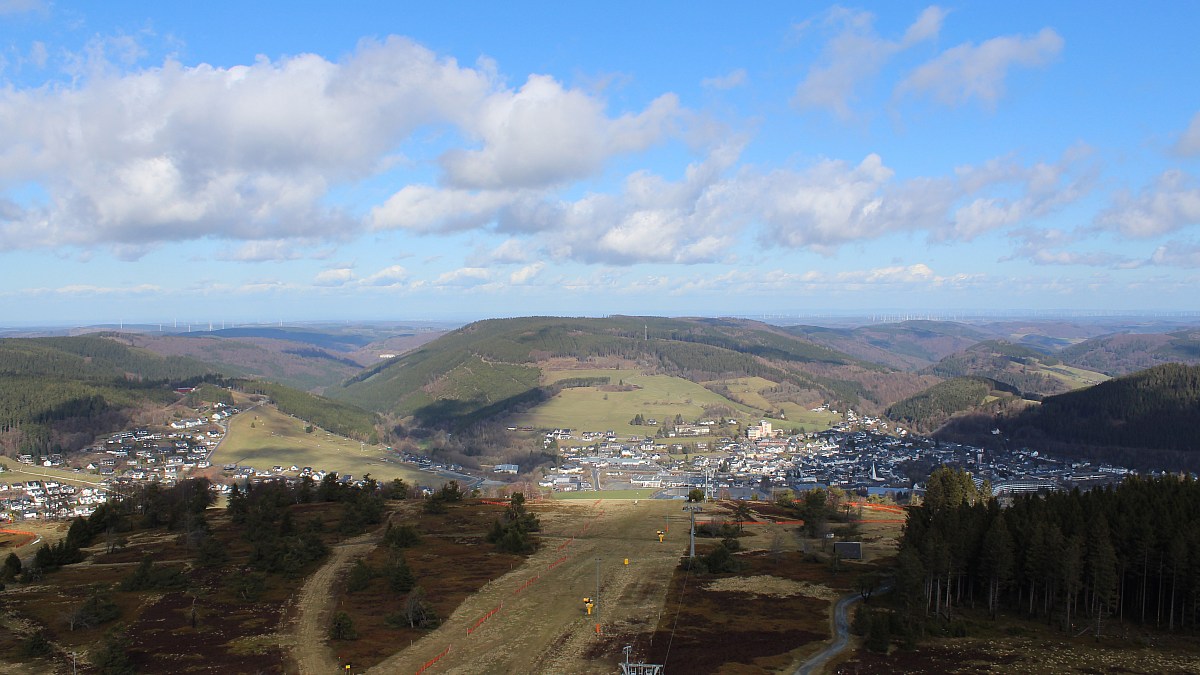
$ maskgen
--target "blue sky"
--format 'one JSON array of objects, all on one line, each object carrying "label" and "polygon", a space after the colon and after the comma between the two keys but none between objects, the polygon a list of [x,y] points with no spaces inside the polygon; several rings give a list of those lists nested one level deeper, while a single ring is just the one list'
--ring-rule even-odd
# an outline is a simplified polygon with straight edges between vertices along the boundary
[{"label": "blue sky", "polygon": [[531,314],[729,315],[981,310],[1196,311],[1200,273],[1200,52],[1194,44],[1200,6],[1190,3],[750,4],[736,10],[727,3],[466,3],[437,8],[407,3],[82,3],[0,0],[0,324],[350,319],[464,319]]}]

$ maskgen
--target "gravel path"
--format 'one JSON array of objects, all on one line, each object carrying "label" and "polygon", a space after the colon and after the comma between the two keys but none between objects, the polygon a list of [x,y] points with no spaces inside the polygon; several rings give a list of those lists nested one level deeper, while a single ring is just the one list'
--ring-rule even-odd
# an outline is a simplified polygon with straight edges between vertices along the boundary
[{"label": "gravel path", "polygon": [[329,557],[321,567],[307,579],[296,602],[295,617],[285,639],[291,647],[292,656],[301,675],[337,673],[341,669],[328,645],[330,618],[334,600],[331,590],[339,575],[357,557],[366,555],[377,545],[380,536],[378,532],[372,532],[352,538],[333,547]]}]

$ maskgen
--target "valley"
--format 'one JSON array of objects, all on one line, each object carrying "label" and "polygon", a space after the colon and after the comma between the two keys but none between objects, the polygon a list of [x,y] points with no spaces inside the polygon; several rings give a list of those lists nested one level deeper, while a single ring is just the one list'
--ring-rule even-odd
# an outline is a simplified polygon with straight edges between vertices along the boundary
[{"label": "valley", "polygon": [[[134,336],[0,342],[0,364],[11,363],[19,390],[42,389],[56,413],[11,406],[6,441],[14,451],[0,496],[15,530],[0,541],[51,586],[38,587],[23,570],[6,580],[12,640],[0,643],[0,660],[59,664],[71,648],[100,659],[115,625],[85,617],[78,631],[70,598],[88,596],[120,613],[124,654],[139,668],[246,667],[271,672],[324,672],[350,663],[353,672],[612,672],[625,655],[694,672],[789,672],[827,643],[834,600],[898,572],[897,546],[908,503],[922,500],[930,472],[943,465],[967,469],[995,504],[1106,486],[1154,468],[1187,469],[1196,458],[1183,443],[1198,367],[1171,364],[1116,379],[1065,360],[1043,344],[1082,344],[1091,338],[1037,340],[1031,331],[1010,343],[993,328],[922,324],[869,332],[869,348],[813,343],[757,321],[637,318],[582,319],[535,318],[474,323],[373,365],[306,382],[332,399],[185,357],[150,355]],[[117,493],[153,501],[210,482],[213,505],[182,520],[125,515],[90,536],[76,554],[62,546],[82,540],[55,517],[108,518],[110,504],[70,502],[64,495]],[[309,330],[288,335],[208,335],[204,341],[282,340],[273,351],[301,362],[397,342]],[[534,544],[502,550],[492,530],[510,519],[507,497],[516,490],[529,497],[528,510],[540,520]],[[1087,417],[1102,405],[1106,418],[1155,425],[1156,432],[1124,436],[1124,447],[1073,447],[1061,439],[1104,432]],[[684,564],[685,498],[703,501],[697,567]],[[147,556],[161,562],[167,585],[151,598],[128,579]],[[265,591],[260,610],[247,609],[251,589],[213,575],[236,566],[251,570]],[[865,638],[852,638],[848,663],[876,663]],[[422,544],[390,545],[389,527],[413,527]],[[242,516],[245,495],[261,501],[270,525]],[[854,543],[865,553],[862,561],[839,559],[833,546]],[[595,596],[598,576],[600,601],[589,618],[580,599]],[[899,612],[896,598],[883,598],[873,612]],[[930,645],[953,627],[933,620]],[[896,357],[873,363],[864,356],[888,348]],[[858,344],[855,330],[838,329],[844,345]],[[737,635],[737,649],[716,648],[727,635]],[[980,647],[981,660],[1009,658]],[[207,535],[182,523],[204,521]],[[893,646],[910,639],[892,630]],[[172,645],[151,656],[149,644]]]}]

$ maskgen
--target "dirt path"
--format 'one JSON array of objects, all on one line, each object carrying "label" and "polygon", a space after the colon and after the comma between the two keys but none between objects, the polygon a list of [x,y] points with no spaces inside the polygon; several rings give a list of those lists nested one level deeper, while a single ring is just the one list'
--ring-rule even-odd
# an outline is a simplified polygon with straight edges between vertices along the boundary
[{"label": "dirt path", "polygon": [[[856,592],[842,596],[837,602],[834,608],[831,619],[834,632],[830,644],[809,658],[795,670],[794,675],[811,675],[822,672],[831,661],[845,650],[849,642],[849,610],[851,606],[863,600],[861,595]],[[890,589],[890,583],[876,591],[877,594],[887,593]]]},{"label": "dirt path", "polygon": [[811,675],[818,672],[822,672],[823,667],[834,657],[841,653],[847,646],[849,638],[849,624],[848,613],[849,607],[862,599],[858,593],[851,593],[842,597],[837,601],[833,613],[832,622],[834,629],[834,635],[830,643],[820,651],[810,657],[795,671],[795,675]]},{"label": "dirt path", "polygon": [[292,655],[300,675],[338,673],[342,665],[337,663],[328,645],[330,613],[334,603],[332,588],[338,576],[356,557],[368,554],[378,542],[380,536],[378,532],[372,532],[352,538],[333,547],[327,561],[312,575],[307,579],[296,602],[295,615],[289,632],[285,639],[290,643]]},{"label": "dirt path", "polygon": [[[652,631],[663,602],[672,572],[686,544],[683,525],[674,528],[664,544],[654,534],[663,524],[665,515],[679,516],[679,502],[642,499],[638,505],[620,499],[591,502],[555,502],[538,510],[545,524],[541,550],[516,570],[488,584],[459,607],[440,628],[371,669],[370,673],[414,673],[436,658],[428,672],[474,675],[485,673],[612,673],[617,656],[596,657],[600,643]],[[601,586],[597,614],[589,617],[583,611],[582,597],[596,595],[597,567]],[[619,656],[621,644],[604,651]],[[601,625],[601,635],[596,634],[596,623]]]}]

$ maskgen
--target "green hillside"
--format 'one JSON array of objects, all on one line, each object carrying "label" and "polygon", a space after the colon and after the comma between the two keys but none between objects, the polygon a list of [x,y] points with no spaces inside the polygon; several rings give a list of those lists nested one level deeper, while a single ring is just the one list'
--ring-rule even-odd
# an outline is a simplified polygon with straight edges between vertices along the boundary
[{"label": "green hillside", "polygon": [[948,356],[922,372],[946,378],[980,376],[1001,382],[1029,395],[1053,395],[1097,383],[1107,378],[1102,374],[1066,366],[1058,358],[1028,347],[1001,340],[988,340],[975,345],[966,350]]},{"label": "green hillside", "polygon": [[1032,429],[1050,439],[1062,442],[1101,446],[1179,451],[1193,453],[1200,449],[1195,430],[1200,427],[1200,367],[1169,363],[1105,382],[1093,387],[1046,398],[1043,403],[1006,422],[1006,428],[1015,434]]},{"label": "green hillside", "polygon": [[1089,339],[1061,350],[1057,355],[1066,363],[1115,376],[1131,373],[1158,365],[1176,362],[1190,364],[1200,363],[1200,333],[1191,329],[1167,333],[1154,333],[1148,334],[1122,333]]},{"label": "green hillside", "polygon": [[374,444],[379,442],[379,435],[376,426],[380,421],[377,415],[352,405],[301,391],[276,383],[258,380],[254,381],[237,380],[230,385],[247,393],[267,396],[281,412],[313,424],[335,434]]},{"label": "green hillside", "polygon": [[983,377],[972,376],[954,378],[937,384],[918,394],[903,400],[889,407],[886,414],[891,419],[903,422],[922,432],[933,430],[956,413],[974,409],[985,403],[992,396],[1010,396],[1018,393],[1012,386]]},{"label": "green hillside", "polygon": [[107,380],[176,381],[201,376],[213,372],[210,366],[194,359],[162,357],[145,350],[132,348],[101,335],[86,336],[33,338],[9,338],[0,340],[0,375],[44,376],[94,381]]},{"label": "green hillside", "polygon": [[332,353],[326,349],[304,342],[258,337],[216,337],[213,332],[176,335],[140,334],[121,335],[119,339],[132,346],[140,347],[165,356],[176,356],[195,359],[208,364],[230,376],[271,380],[302,390],[320,392],[324,387],[339,383],[361,371],[362,366],[341,353]]},{"label": "green hillside", "polygon": [[992,335],[974,327],[947,321],[912,320],[897,323],[875,324],[850,328],[832,328],[802,325],[787,327],[787,331],[862,359],[902,369],[916,370],[934,364],[943,358],[987,339]]},{"label": "green hillside", "polygon": [[146,406],[156,406],[175,399],[172,387],[215,375],[212,368],[192,359],[166,358],[99,336],[15,338],[0,339],[0,446],[9,451],[47,452],[60,449],[75,449],[91,442],[96,434],[117,429],[126,423],[134,410]]},{"label": "green hillside", "polygon": [[671,375],[699,382],[731,377],[759,377],[839,401],[856,402],[867,392],[860,382],[839,377],[838,368],[879,376],[885,369],[758,322],[723,319],[671,319],[650,317],[570,318],[534,317],[480,321],[453,331],[411,353],[369,369],[326,394],[368,409],[412,418],[420,425],[461,427],[471,422],[530,407],[548,399],[557,392],[543,385],[543,364],[550,359],[569,359],[585,363],[598,359],[619,360],[649,373]]}]

